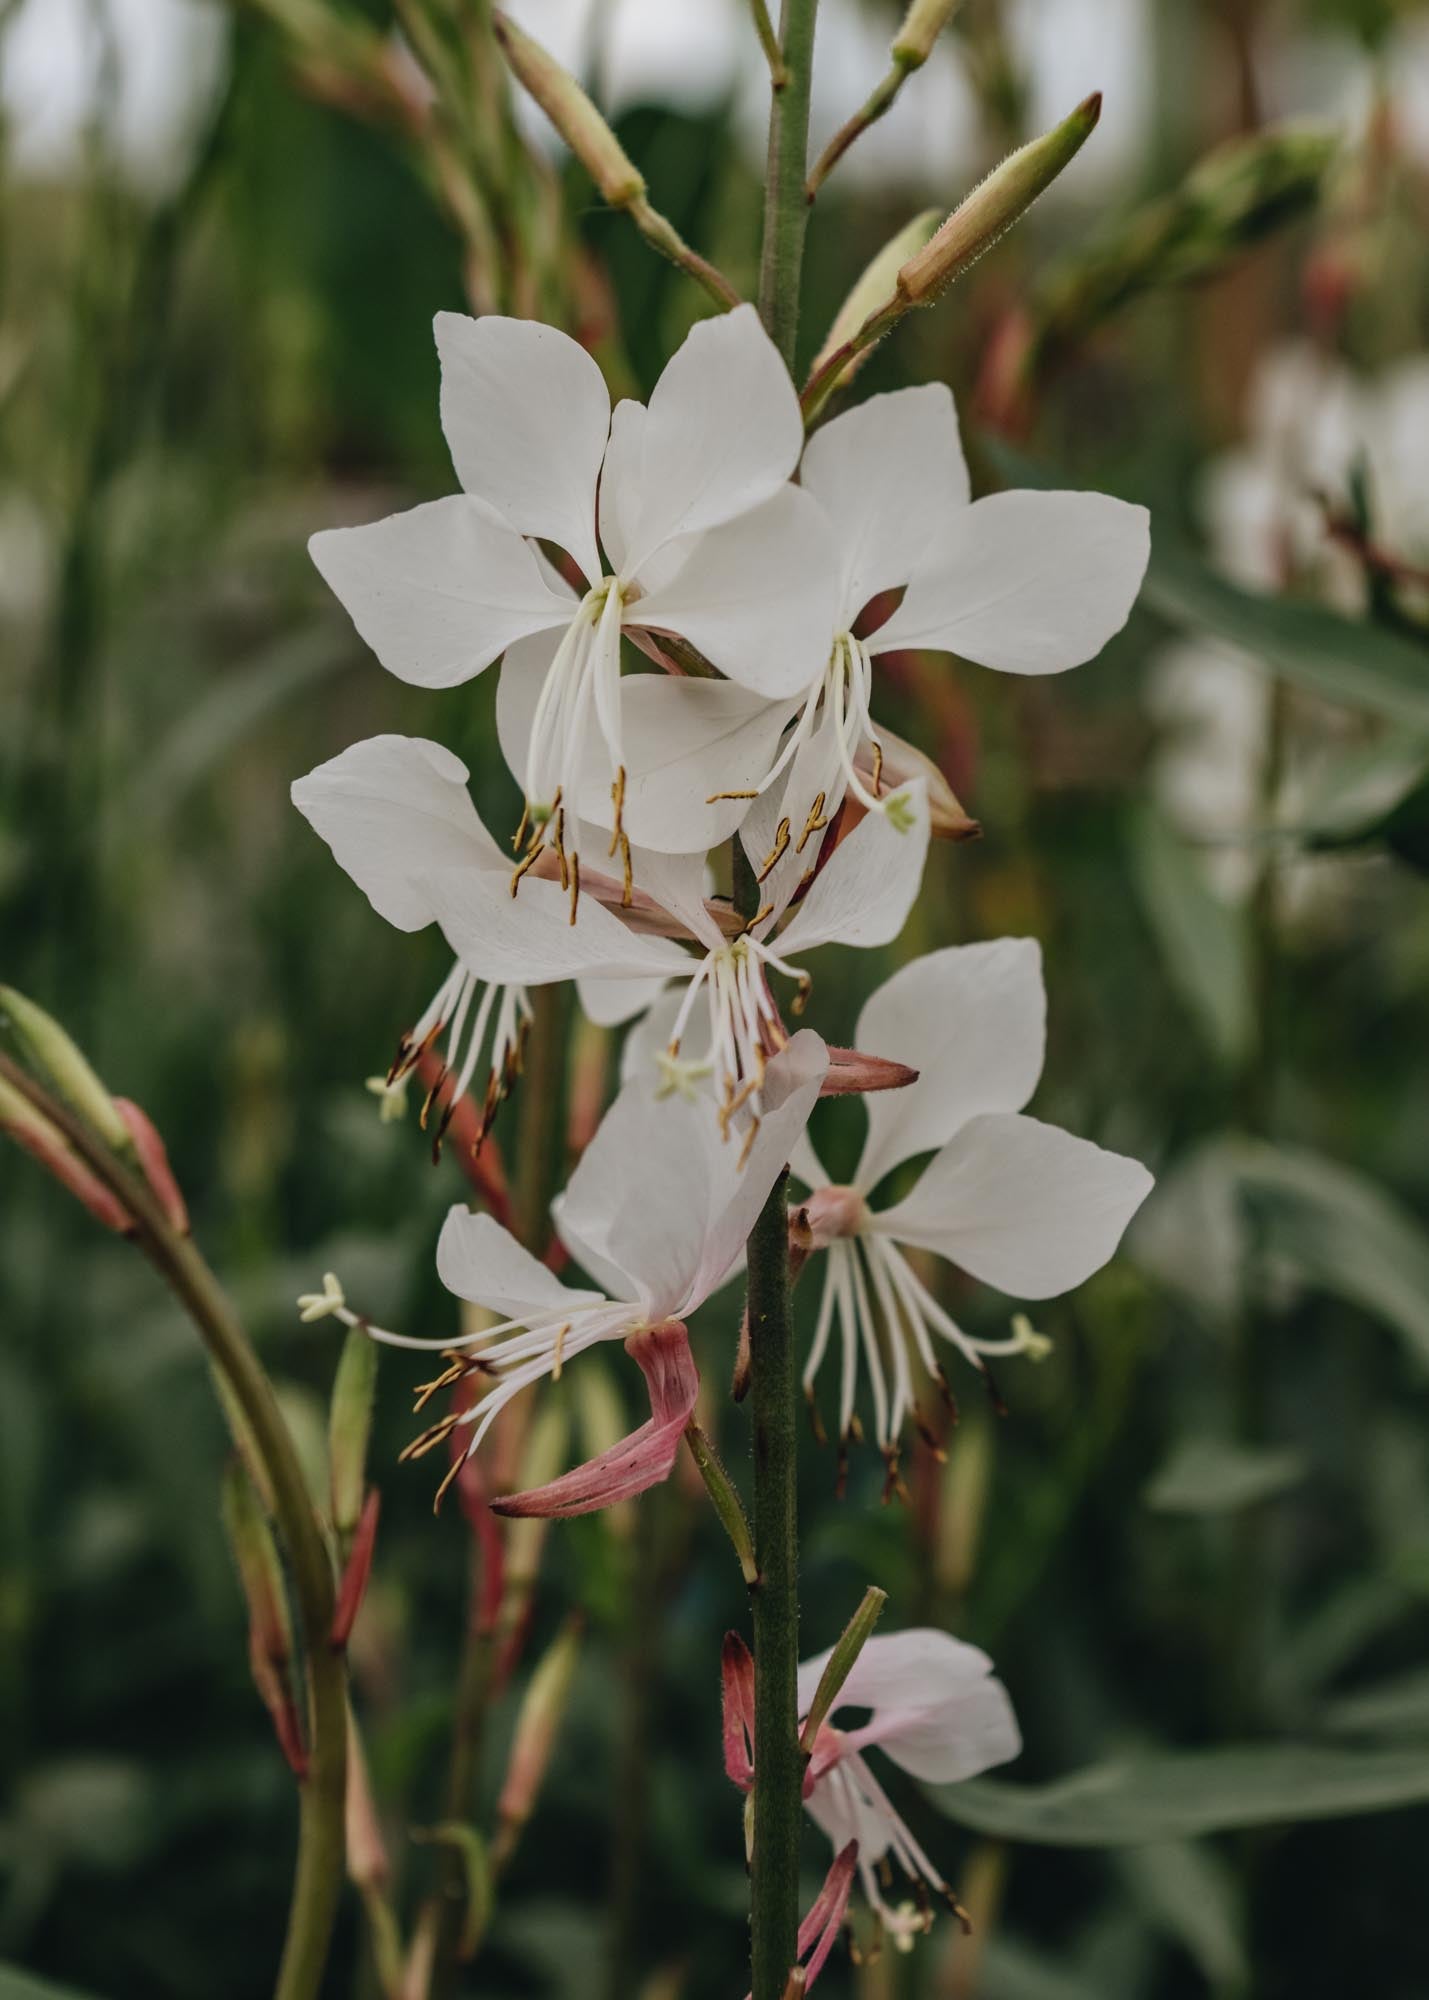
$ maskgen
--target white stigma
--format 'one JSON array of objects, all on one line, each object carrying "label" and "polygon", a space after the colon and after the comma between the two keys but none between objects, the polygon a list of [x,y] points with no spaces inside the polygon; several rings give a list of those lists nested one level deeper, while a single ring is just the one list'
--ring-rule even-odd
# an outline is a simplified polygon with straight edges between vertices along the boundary
[{"label": "white stigma", "polygon": [[[720,1087],[718,1115],[724,1137],[728,1139],[733,1121],[746,1128],[746,1151],[758,1127],[758,1103],[768,1062],[789,1040],[769,987],[767,974],[771,969],[799,982],[801,992],[807,989],[808,977],[748,932],[706,954],[690,981],[672,1029],[671,1039],[661,1059],[661,1095],[682,1088],[696,1076],[714,1074]],[[708,1058],[699,1065],[679,1064],[680,1045],[701,989],[707,996],[710,1038]]]}]

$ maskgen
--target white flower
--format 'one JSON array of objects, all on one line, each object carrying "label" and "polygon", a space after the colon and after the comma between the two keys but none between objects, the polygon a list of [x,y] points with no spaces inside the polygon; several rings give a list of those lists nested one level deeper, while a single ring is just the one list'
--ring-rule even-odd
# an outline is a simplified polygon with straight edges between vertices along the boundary
[{"label": "white flower", "polygon": [[[1000,1342],[973,1339],[939,1305],[903,1253],[908,1247],[933,1252],[1016,1299],[1044,1299],[1074,1288],[1107,1261],[1153,1181],[1143,1166],[1022,1114],[1044,1064],[1045,1006],[1038,945],[1032,940],[1005,939],[931,953],[898,971],[866,1002],[857,1026],[858,1046],[911,1064],[920,1074],[908,1088],[867,1098],[868,1135],[851,1185],[832,1185],[807,1140],[792,1161],[794,1175],[814,1191],[806,1205],[816,1247],[827,1251],[823,1292],[804,1379],[810,1395],[837,1319],[842,1345],[839,1428],[845,1438],[852,1425],[860,1352],[869,1372],[879,1446],[892,1455],[905,1417],[916,1410],[913,1362],[941,1380],[932,1335],[946,1339],[985,1374],[985,1356],[1026,1351],[1025,1332]],[[874,1209],[869,1198],[891,1169],[929,1150],[934,1154],[909,1194],[890,1209]]]},{"label": "white flower", "polygon": [[[434,868],[460,867],[489,877],[507,891],[511,865],[480,820],[467,789],[468,770],[450,751],[425,739],[386,735],[357,743],[292,784],[291,797],[380,915],[402,931],[417,931],[434,920],[435,911],[423,887],[423,877]],[[523,983],[484,983],[478,973],[458,959],[414,1027],[404,1035],[388,1076],[368,1081],[381,1090],[384,1119],[393,1103],[400,1110],[400,1087],[425,1051],[446,1037],[445,1064],[454,1079],[448,1111],[465,1095],[486,1052],[480,1128],[484,1131],[514,1077],[531,1011]]]},{"label": "white flower", "polygon": [[[929,1784],[956,1783],[1016,1757],[1023,1746],[1010,1701],[986,1654],[934,1628],[916,1628],[867,1640],[813,1746],[805,1804],[810,1816],[838,1850],[857,1839],[859,1873],[870,1905],[896,1939],[930,1928],[929,1890],[957,1909],[956,1899],[878,1782],[863,1752],[876,1747],[905,1771]],[[912,1884],[917,1906],[890,1908],[880,1891],[876,1865],[889,1856]],[[830,1654],[826,1652],[799,1666],[797,1703],[802,1716],[812,1701]],[[845,1708],[868,1710],[867,1720],[844,1732],[833,1720]]]},{"label": "white flower", "polygon": [[827,1066],[825,1045],[811,1031],[801,1031],[768,1067],[764,1119],[741,1170],[701,1107],[656,1103],[647,1081],[622,1090],[552,1209],[558,1236],[601,1290],[567,1287],[489,1216],[453,1206],[442,1229],[437,1252],[438,1275],[451,1292],[500,1315],[499,1324],[456,1340],[428,1340],[372,1329],[374,1337],[396,1346],[451,1350],[469,1357],[493,1386],[439,1429],[443,1437],[459,1425],[471,1427],[466,1456],[475,1452],[500,1410],[513,1396],[592,1346],[686,1319],[734,1271],[760,1208],[807,1122]]},{"label": "white flower", "polygon": [[[877,803],[883,754],[872,712],[875,659],[892,650],[914,647],[941,650],[1005,671],[1036,676],[1063,671],[1092,658],[1125,621],[1141,584],[1150,548],[1146,510],[1097,493],[1008,491],[973,502],[951,392],[935,383],[873,397],[815,431],[802,454],[801,483],[822,509],[839,556],[840,590],[826,645],[803,684],[791,693],[780,657],[771,651],[749,683],[782,707],[781,723],[792,725],[759,787],[788,774],[768,822],[749,836],[768,854],[782,822],[794,844],[832,818],[847,790],[869,808]],[[692,789],[710,793],[737,783],[721,766],[718,745],[681,753],[676,746],[688,724],[667,724],[670,745]],[[856,630],[874,599],[896,589],[905,596],[885,623],[863,637]],[[700,698],[686,682],[653,687],[650,697],[673,716]]]},{"label": "white flower", "polygon": [[[879,946],[896,937],[918,892],[929,836],[926,789],[921,781],[894,795],[841,842],[795,904],[798,879],[788,875],[751,924],[730,937],[703,900],[703,858],[634,853],[635,893],[627,916],[584,899],[574,924],[568,923],[557,885],[537,881],[516,900],[489,877],[468,869],[433,874],[424,885],[446,936],[461,960],[492,980],[579,977],[583,1002],[593,1017],[611,1024],[647,1007],[663,986],[680,990],[678,1005],[666,998],[660,1065],[664,1094],[694,1096],[694,1085],[712,1073],[720,1096],[720,1127],[728,1134],[731,1119],[758,1105],[768,1061],[788,1039],[769,981],[771,973],[794,980],[803,994],[810,982],[799,961],[822,943]],[[695,957],[658,930],[677,927],[703,950]],[[700,1019],[706,1030],[692,1048],[686,1046],[687,1030]]]},{"label": "white flower", "polygon": [[[858,1871],[875,1914],[901,1944],[931,1926],[930,1890],[961,1914],[956,1899],[884,1791],[864,1754],[875,1747],[910,1774],[932,1785],[959,1782],[1019,1755],[1022,1744],[1011,1704],[985,1653],[933,1628],[916,1628],[866,1641],[813,1744],[804,1787],[805,1808],[839,1853],[856,1841]],[[727,1776],[746,1793],[751,1789],[758,1752],[754,1729],[754,1668],[748,1649],[737,1634],[729,1634],[722,1655],[724,1753]],[[826,1652],[801,1664],[797,1684],[798,1714],[807,1717],[831,1653]],[[892,1859],[908,1878],[917,1901],[891,1909],[881,1891],[879,1877]],[[864,1720],[841,1729],[834,1718],[850,1708],[864,1711]]]},{"label": "white flower", "polygon": [[[610,853],[619,853],[624,832],[646,841],[644,785],[661,748],[643,719],[640,677],[622,685],[620,636],[676,633],[740,687],[711,698],[693,726],[697,741],[726,738],[734,711],[753,734],[756,763],[779,721],[764,721],[766,662],[775,660],[774,692],[787,696],[824,655],[836,575],[820,510],[787,480],[797,461],[803,430],[794,386],[750,306],[696,325],[664,371],[647,407],[625,400],[613,410],[596,361],[561,331],[523,320],[438,314],[442,421],[463,492],[365,527],[325,531],[311,540],[313,558],[386,668],[427,688],[457,685],[508,653],[502,676],[502,736],[526,800],[529,862],[549,843],[574,897],[580,884],[576,818],[611,828]],[[706,808],[678,814],[680,850],[703,848],[731,832],[739,810]],[[562,549],[582,581],[575,590],[538,550],[537,538]]]}]

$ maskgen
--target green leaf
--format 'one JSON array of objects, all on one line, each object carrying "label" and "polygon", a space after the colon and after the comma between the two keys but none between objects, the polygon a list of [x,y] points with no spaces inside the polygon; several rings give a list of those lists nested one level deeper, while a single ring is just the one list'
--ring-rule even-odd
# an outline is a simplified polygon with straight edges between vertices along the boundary
[{"label": "green leaf", "polygon": [[67,1986],[60,1986],[15,1966],[0,1964],[0,2000],[91,2000],[91,1996],[83,1994],[77,1989]]},{"label": "green leaf", "polygon": [[1306,1468],[1302,1455],[1291,1449],[1250,1449],[1230,1441],[1206,1437],[1182,1441],[1145,1490],[1145,1504],[1156,1512],[1198,1515],[1233,1512],[1284,1492],[1304,1479]]},{"label": "green leaf", "polygon": [[1382,845],[1419,873],[1429,873],[1429,776],[1424,776],[1390,807],[1338,832],[1312,837],[1308,844],[1322,850],[1339,850]]},{"label": "green leaf", "polygon": [[1220,1854],[1205,1845],[1188,1841],[1155,1842],[1124,1851],[1118,1856],[1120,1871],[1134,1899],[1158,1928],[1188,1953],[1213,1989],[1223,1993],[1244,1990],[1250,1979],[1237,1879]]},{"label": "green leaf", "polygon": [[1145,808],[1131,821],[1131,857],[1134,879],[1172,979],[1216,1054],[1232,1065],[1247,1049],[1252,1023],[1248,961],[1248,932],[1244,912],[1215,896],[1193,852],[1160,814]]},{"label": "green leaf", "polygon": [[1419,1668],[1350,1692],[1328,1703],[1317,1718],[1322,1726],[1338,1734],[1378,1736],[1429,1736],[1429,1668]]},{"label": "green leaf", "polygon": [[1402,1334],[1420,1360],[1429,1365],[1429,1241],[1412,1218],[1389,1194],[1355,1171],[1310,1153],[1249,1143],[1237,1149],[1238,1188],[1258,1219],[1266,1246],[1294,1266],[1308,1281],[1385,1319]]},{"label": "green leaf", "polygon": [[1010,1840],[1058,1846],[1112,1847],[1190,1838],[1250,1827],[1288,1824],[1388,1810],[1429,1802],[1429,1746],[1415,1745],[1379,1750],[1354,1750],[1284,1743],[1180,1753],[1149,1753],[1112,1760],[1047,1785],[1029,1786],[984,1779],[925,1789],[930,1800],[951,1819],[978,1832]]},{"label": "green leaf", "polygon": [[1164,521],[1153,522],[1151,558],[1143,591],[1144,600],[1171,622],[1194,632],[1207,633],[1254,654],[1292,683],[1318,695],[1429,733],[1429,649],[1397,634],[1310,604],[1248,592],[1218,576]]}]

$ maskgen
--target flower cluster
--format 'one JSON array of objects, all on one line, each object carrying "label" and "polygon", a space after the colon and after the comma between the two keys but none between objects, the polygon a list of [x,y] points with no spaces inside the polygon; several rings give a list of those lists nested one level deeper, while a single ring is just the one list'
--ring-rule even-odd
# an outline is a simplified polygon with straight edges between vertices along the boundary
[{"label": "flower cluster", "polygon": [[[888,656],[927,649],[1021,676],[1056,673],[1090,659],[1127,618],[1148,558],[1145,512],[1093,493],[1026,491],[973,500],[950,392],[936,384],[874,397],[806,434],[795,386],[752,309],[743,305],[694,327],[644,404],[610,401],[596,361],[560,331],[511,319],[438,316],[442,420],[462,492],[377,523],[316,535],[313,558],[385,668],[423,688],[455,688],[500,662],[495,718],[514,803],[472,799],[466,766],[437,742],[389,735],[352,745],[294,785],[295,802],[380,914],[402,931],[438,926],[453,962],[378,1089],[393,1094],[420,1064],[434,1101],[480,1142],[521,1069],[533,988],[570,980],[595,1024],[628,1024],[621,1089],[552,1209],[559,1245],[589,1282],[567,1285],[490,1215],[453,1208],[437,1246],[440,1278],[486,1322],[451,1342],[368,1329],[393,1345],[441,1347],[454,1406],[408,1448],[448,1447],[454,1478],[513,1397],[599,1343],[622,1342],[649,1388],[650,1419],[589,1463],[497,1505],[504,1512],[570,1516],[632,1496],[667,1476],[687,1432],[701,1457],[687,1319],[742,1266],[748,1236],[787,1163],[803,1193],[791,1214],[791,1268],[822,1255],[825,1269],[804,1381],[810,1395],[837,1333],[839,1440],[857,1436],[860,1373],[893,1486],[904,1423],[930,1428],[918,1400],[944,1342],[986,1376],[989,1357],[1038,1347],[1025,1323],[1006,1340],[968,1335],[933,1294],[929,1253],[1014,1298],[1043,1299],[1078,1284],[1108,1258],[1150,1183],[1145,1169],[1024,1114],[1042,1065],[1045,1006],[1037,945],[1015,938],[933,952],[898,971],[865,1005],[852,1050],[790,1025],[811,993],[810,958],[825,944],[880,948],[897,939],[918,895],[931,838],[970,829],[941,773],[877,719]],[[809,1750],[807,1806],[840,1855],[800,1939],[812,1979],[836,1932],[856,1870],[882,1922],[909,1935],[943,1882],[866,1762],[873,1744],[917,1775],[946,1782],[1016,1754],[1016,1724],[985,1657],[935,1632],[869,1643],[842,1694],[872,1714],[859,1728],[822,1723]],[[870,1091],[868,1140],[851,1182],[832,1182],[807,1135],[819,1095]],[[726,1741],[732,1777],[751,1782],[754,1708],[743,1664],[726,1650]],[[920,1899],[912,1917],[884,1904],[874,1866],[895,1861]],[[886,1177],[927,1155],[911,1191],[883,1200]],[[335,1282],[306,1306],[357,1323]],[[743,893],[720,890],[714,851],[725,846]],[[805,1710],[824,1663],[812,1661],[799,1683]]]}]

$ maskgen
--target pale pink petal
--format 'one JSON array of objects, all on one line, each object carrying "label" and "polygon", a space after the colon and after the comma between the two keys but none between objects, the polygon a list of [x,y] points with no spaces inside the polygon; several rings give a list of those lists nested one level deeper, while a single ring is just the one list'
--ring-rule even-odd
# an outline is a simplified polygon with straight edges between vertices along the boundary
[{"label": "pale pink petal", "polygon": [[602,1303],[601,1294],[569,1288],[488,1214],[473,1212],[458,1203],[449,1209],[437,1246],[437,1271],[444,1286],[456,1296],[500,1313],[503,1317],[524,1324],[529,1317],[541,1319]]},{"label": "pale pink petal", "polygon": [[452,949],[480,979],[501,984],[537,985],[575,977],[664,978],[689,970],[689,956],[670,939],[635,933],[590,895],[580,896],[574,924],[570,920],[570,897],[557,882],[528,875],[512,896],[507,879],[493,873],[447,869],[422,880],[422,889]]},{"label": "pale pink petal", "polygon": [[722,1706],[722,1738],[726,1774],[732,1783],[747,1793],[753,1782],[754,1712],[754,1663],[746,1643],[738,1633],[728,1632],[723,1642],[721,1658]]},{"label": "pale pink petal", "polygon": [[[843,1736],[847,1753],[876,1744],[904,1768],[930,1782],[955,1782],[1015,1757],[1022,1746],[1006,1691],[992,1675],[992,1662],[984,1652],[935,1628],[915,1628],[874,1636],[862,1650],[840,1692],[837,1708],[871,1709],[869,1722]],[[800,1665],[799,1698],[801,1710],[811,1701],[829,1656],[828,1652]]]},{"label": "pale pink petal", "polygon": [[651,1418],[607,1451],[546,1485],[491,1502],[494,1511],[502,1515],[570,1518],[637,1496],[669,1476],[698,1397],[699,1382],[685,1327],[676,1320],[633,1333],[624,1345],[644,1373],[651,1400]]}]

